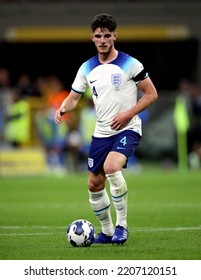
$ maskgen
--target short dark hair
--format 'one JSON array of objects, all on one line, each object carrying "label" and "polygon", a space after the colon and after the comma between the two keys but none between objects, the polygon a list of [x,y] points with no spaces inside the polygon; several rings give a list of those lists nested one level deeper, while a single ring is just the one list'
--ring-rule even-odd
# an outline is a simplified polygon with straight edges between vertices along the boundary
[{"label": "short dark hair", "polygon": [[96,15],[95,15],[91,23],[91,28],[93,32],[98,28],[104,29],[105,28],[106,28],[111,32],[115,31],[117,25],[115,20],[111,15],[103,13],[101,13]]}]

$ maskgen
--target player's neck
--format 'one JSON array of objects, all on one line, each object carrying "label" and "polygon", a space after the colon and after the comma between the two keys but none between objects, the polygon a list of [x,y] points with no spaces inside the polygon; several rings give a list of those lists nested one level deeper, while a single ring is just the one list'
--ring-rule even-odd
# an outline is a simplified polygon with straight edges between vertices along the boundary
[{"label": "player's neck", "polygon": [[100,54],[99,52],[99,60],[102,64],[106,64],[109,63],[117,58],[118,54],[118,51],[115,49],[114,49],[108,54]]}]

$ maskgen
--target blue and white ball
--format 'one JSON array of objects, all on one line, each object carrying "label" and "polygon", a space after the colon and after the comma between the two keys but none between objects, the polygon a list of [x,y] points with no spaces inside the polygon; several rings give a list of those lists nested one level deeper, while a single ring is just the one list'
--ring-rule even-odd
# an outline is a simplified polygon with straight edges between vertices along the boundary
[{"label": "blue and white ball", "polygon": [[79,219],[74,221],[68,226],[67,231],[67,239],[73,247],[89,247],[93,242],[95,238],[95,229],[93,225],[88,221],[83,219]]}]

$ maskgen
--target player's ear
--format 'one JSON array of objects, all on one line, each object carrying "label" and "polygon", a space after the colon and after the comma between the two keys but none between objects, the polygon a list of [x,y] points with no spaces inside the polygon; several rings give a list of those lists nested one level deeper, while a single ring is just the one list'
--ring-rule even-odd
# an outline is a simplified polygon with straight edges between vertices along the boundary
[{"label": "player's ear", "polygon": [[92,33],[90,36],[92,41],[94,42],[94,35]]},{"label": "player's ear", "polygon": [[113,37],[115,41],[117,38],[117,32],[114,32]]}]

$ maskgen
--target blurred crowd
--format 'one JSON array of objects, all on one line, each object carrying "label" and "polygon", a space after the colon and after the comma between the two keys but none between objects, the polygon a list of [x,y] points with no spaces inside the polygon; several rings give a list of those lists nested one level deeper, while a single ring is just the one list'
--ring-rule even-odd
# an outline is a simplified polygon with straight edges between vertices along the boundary
[{"label": "blurred crowd", "polygon": [[[37,77],[33,82],[28,73],[22,73],[15,84],[11,81],[9,70],[5,68],[0,68],[0,141],[1,149],[9,148],[10,149],[38,146],[43,148],[49,172],[61,174],[66,172],[67,170],[77,172],[86,170],[87,166],[87,155],[96,119],[91,94],[88,89],[79,103],[77,109],[63,116],[63,124],[58,126],[54,122],[54,112],[60,105],[63,100],[69,93],[70,87],[68,90],[63,82],[55,75]],[[178,86],[177,92],[184,97],[189,121],[189,125],[187,133],[188,150],[189,166],[193,169],[197,169],[201,167],[201,88],[196,84],[185,80],[181,80]],[[143,122],[147,122],[147,116],[148,112],[144,111],[141,116]],[[132,158],[129,163],[136,166],[137,158]]]},{"label": "blurred crowd", "polygon": [[187,131],[187,147],[189,166],[192,169],[197,169],[201,168],[201,90],[200,86],[196,83],[183,79],[179,83],[178,87],[178,91],[179,95],[184,97],[189,123]]},{"label": "blurred crowd", "polygon": [[1,148],[8,148],[12,149],[37,146],[42,146],[44,150],[47,164],[49,172],[60,174],[64,173],[68,170],[77,172],[86,169],[87,165],[86,161],[90,141],[93,131],[95,123],[95,114],[92,102],[91,94],[87,90],[76,110],[63,116],[63,123],[59,126],[54,123],[54,115],[55,111],[60,105],[64,98],[69,94],[69,90],[66,89],[63,82],[56,76],[52,75],[44,77],[40,76],[33,82],[27,73],[21,74],[17,82],[13,85],[10,79],[10,74],[7,68],[0,68],[0,138]]}]

